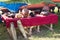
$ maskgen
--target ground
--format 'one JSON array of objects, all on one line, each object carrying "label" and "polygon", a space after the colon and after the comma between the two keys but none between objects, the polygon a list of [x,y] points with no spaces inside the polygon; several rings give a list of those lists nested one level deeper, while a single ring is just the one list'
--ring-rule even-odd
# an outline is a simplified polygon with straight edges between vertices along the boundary
[{"label": "ground", "polygon": [[[31,40],[60,40],[60,22],[59,20],[57,25],[54,25],[53,30],[54,28],[54,32],[53,32],[49,30],[45,27],[41,27],[41,30],[40,31],[42,32],[38,33],[35,31],[33,31],[33,33],[31,37],[28,38]],[[11,40],[9,35],[7,31],[5,26],[0,26],[0,40]],[[18,39],[19,40],[24,40],[23,36],[20,34],[18,30],[17,29]],[[58,19],[60,20],[60,15]]]}]

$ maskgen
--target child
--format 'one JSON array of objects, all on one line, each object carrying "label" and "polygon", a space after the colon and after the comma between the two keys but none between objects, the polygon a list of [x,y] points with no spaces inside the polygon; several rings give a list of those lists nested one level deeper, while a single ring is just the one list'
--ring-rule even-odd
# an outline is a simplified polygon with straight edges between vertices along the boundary
[{"label": "child", "polygon": [[15,16],[15,18],[22,18],[23,16],[22,12],[19,10],[19,14],[18,12]]},{"label": "child", "polygon": [[29,11],[25,6],[22,10],[22,11],[24,18],[27,18],[29,15]]},{"label": "child", "polygon": [[48,15],[49,13],[49,7],[48,6],[44,6],[41,13],[39,14],[44,15]]}]

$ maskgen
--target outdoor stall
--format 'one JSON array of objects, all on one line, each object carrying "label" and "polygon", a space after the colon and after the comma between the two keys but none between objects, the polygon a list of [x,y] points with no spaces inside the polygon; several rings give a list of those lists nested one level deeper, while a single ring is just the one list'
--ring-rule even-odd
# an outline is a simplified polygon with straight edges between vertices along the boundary
[{"label": "outdoor stall", "polygon": [[[50,15],[42,15],[44,16],[38,15],[40,16],[35,15],[35,17],[22,18],[13,18],[5,17],[7,18],[2,17],[6,24],[6,27],[11,36],[14,36],[12,37],[14,38],[12,39],[17,40],[16,32],[15,28],[17,28],[17,26],[22,33],[25,38],[27,38],[27,36],[25,32],[24,27],[29,28],[30,28],[30,32],[28,33],[32,34],[32,27],[33,27],[37,26],[37,30],[39,33],[40,30],[39,29],[41,25],[48,25],[49,24],[50,25],[49,29],[53,31],[53,24],[57,24],[58,22],[58,15],[50,13],[48,14]],[[10,12],[14,12],[14,13],[18,11],[19,9],[20,6],[21,8],[21,5],[24,6],[23,5],[27,6],[26,5],[28,4],[21,4],[17,3],[16,5],[15,3],[13,4],[14,3],[10,4],[7,6],[6,7]],[[32,7],[32,5],[28,5],[27,7],[28,9],[33,8],[38,8],[43,7],[47,4],[44,3],[43,2],[41,6],[41,2],[40,4],[36,4],[35,6],[34,3]],[[38,5],[39,5],[39,6],[38,7]],[[55,6],[55,5],[54,4],[54,6]],[[14,8],[13,9],[13,7],[14,7]],[[11,35],[11,34],[12,34],[13,35]]]}]

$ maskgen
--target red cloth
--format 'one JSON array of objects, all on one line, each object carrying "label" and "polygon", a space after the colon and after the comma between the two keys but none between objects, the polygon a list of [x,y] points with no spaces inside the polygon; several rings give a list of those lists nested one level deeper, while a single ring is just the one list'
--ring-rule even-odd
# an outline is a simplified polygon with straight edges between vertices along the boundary
[{"label": "red cloth", "polygon": [[16,24],[17,20],[21,20],[23,26],[31,26],[40,25],[49,24],[53,23],[54,24],[58,23],[58,16],[55,14],[50,14],[50,15],[43,17],[35,17],[29,18],[25,18],[17,19],[19,18],[10,19],[6,19],[6,27],[9,28],[10,27],[10,23],[13,22],[14,22],[14,26],[17,27],[17,22]]}]

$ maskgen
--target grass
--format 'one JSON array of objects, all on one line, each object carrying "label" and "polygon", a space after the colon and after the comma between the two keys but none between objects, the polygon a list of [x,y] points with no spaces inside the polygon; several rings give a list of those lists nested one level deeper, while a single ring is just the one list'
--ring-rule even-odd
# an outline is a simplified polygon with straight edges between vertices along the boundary
[{"label": "grass", "polygon": [[[36,33],[36,31],[33,31],[33,35],[30,37],[28,38],[31,40],[60,40],[60,20],[59,22],[60,19],[60,15],[58,19],[59,19],[58,22],[59,20],[58,25],[54,25],[53,30],[54,28],[54,33],[47,29],[48,28],[42,27],[41,28],[41,32],[40,33]],[[5,26],[0,26],[0,40],[11,40],[9,36]],[[18,40],[24,40],[24,39],[21,34],[19,34],[18,35]],[[19,31],[17,32],[19,33]]]}]

